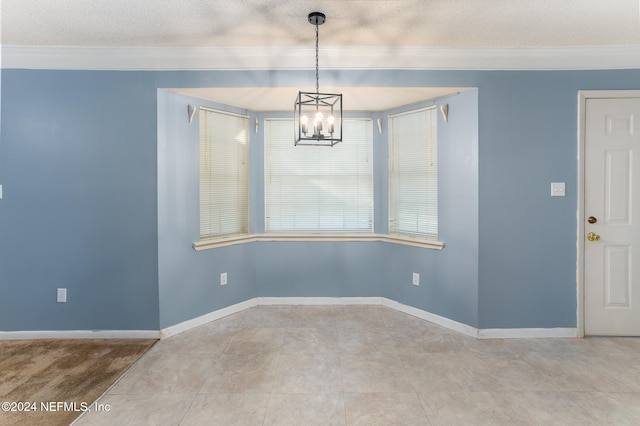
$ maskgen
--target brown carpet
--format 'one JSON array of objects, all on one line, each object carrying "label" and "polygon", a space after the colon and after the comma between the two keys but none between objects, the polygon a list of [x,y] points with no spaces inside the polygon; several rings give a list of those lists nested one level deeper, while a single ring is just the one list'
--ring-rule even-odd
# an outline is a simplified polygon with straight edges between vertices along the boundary
[{"label": "brown carpet", "polygon": [[68,425],[100,396],[146,351],[157,341],[153,339],[57,339],[53,340],[36,340],[0,341],[0,401],[3,405],[0,411],[0,425]]}]

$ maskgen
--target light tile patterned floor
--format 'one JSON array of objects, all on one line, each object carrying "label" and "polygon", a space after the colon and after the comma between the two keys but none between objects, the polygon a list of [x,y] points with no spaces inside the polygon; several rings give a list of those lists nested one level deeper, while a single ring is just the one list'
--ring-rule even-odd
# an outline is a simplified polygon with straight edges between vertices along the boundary
[{"label": "light tile patterned floor", "polygon": [[158,342],[99,402],[110,407],[109,412],[90,412],[80,418],[76,425],[341,425],[603,425],[640,424],[640,339],[621,338],[477,340],[382,306],[258,306]]}]

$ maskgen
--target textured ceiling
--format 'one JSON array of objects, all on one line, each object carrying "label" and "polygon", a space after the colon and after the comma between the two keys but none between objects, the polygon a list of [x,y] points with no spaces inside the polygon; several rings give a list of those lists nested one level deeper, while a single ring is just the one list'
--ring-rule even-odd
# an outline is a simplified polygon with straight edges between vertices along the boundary
[{"label": "textured ceiling", "polygon": [[[322,90],[332,93],[342,93],[345,106],[351,111],[382,111],[409,104],[457,93],[468,90],[468,88],[442,87],[429,88],[418,87],[327,87]],[[169,91],[185,95],[209,100],[223,104],[231,105],[255,111],[291,111],[299,89],[290,87],[270,88],[203,88],[169,89]]]},{"label": "textured ceiling", "polygon": [[[47,58],[47,50],[69,47],[92,48],[180,48],[171,52],[195,52],[202,48],[222,49],[227,60],[216,62],[237,67],[234,55],[261,63],[253,54],[262,47],[270,59],[269,68],[280,65],[291,51],[296,58],[300,48],[313,49],[315,31],[306,19],[309,12],[320,11],[327,15],[327,22],[320,27],[320,48],[336,48],[350,56],[341,59],[357,66],[361,58],[353,55],[374,47],[385,57],[397,58],[399,53],[414,48],[445,48],[445,58],[450,50],[462,52],[461,57],[478,48],[484,54],[491,48],[561,48],[623,46],[640,46],[640,0],[180,0],[1,0],[1,42],[3,46],[46,49],[27,50],[20,58],[27,60],[37,54]],[[255,110],[290,109],[298,88],[249,87],[243,88],[179,89],[180,93]],[[392,107],[463,90],[459,88],[415,88],[407,87],[377,88],[341,88],[349,110],[384,110]],[[116,59],[110,49],[97,49],[106,52],[106,60],[98,53],[97,58],[112,64]],[[126,58],[139,57],[139,49]],[[187,67],[188,61],[177,61],[180,66]],[[310,57],[304,64],[311,65],[314,60]]]},{"label": "textured ceiling", "polygon": [[180,0],[2,0],[2,45],[42,46],[168,47],[308,46],[313,44],[314,30],[306,20],[308,12],[318,10],[327,14],[327,23],[321,27],[321,46],[390,46],[465,47],[508,47],[640,45],[640,16],[638,0]]}]

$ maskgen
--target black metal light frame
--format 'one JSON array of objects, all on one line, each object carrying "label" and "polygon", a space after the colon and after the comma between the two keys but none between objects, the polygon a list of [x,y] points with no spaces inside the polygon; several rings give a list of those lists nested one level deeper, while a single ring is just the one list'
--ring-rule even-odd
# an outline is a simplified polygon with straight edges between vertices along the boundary
[{"label": "black metal light frame", "polygon": [[[333,146],[342,141],[342,94],[337,94],[306,92],[300,91],[295,104],[294,120],[295,132],[296,132],[295,145],[320,146]],[[314,119],[317,113],[321,113],[323,117],[320,128],[314,124]],[[329,116],[334,117],[334,121],[331,125],[328,120]],[[302,117],[306,117],[310,121],[305,124]]]},{"label": "black metal light frame", "polygon": [[[299,92],[294,107],[294,146],[333,146],[342,141],[342,94],[320,93],[319,88],[318,45],[318,26],[323,24],[326,20],[326,16],[320,12],[313,12],[308,15],[308,22],[316,26],[316,92]],[[317,121],[318,114],[321,114],[321,119]]]}]

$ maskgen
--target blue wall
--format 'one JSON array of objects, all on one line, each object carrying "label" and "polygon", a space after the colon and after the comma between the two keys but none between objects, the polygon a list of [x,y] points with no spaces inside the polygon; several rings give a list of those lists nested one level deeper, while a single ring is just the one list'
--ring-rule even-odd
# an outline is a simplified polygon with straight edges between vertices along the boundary
[{"label": "blue wall", "polygon": [[[3,198],[0,202],[0,330],[16,330],[158,329],[158,283],[156,177],[156,92],[152,75],[140,73],[2,70],[2,119],[0,153],[0,181],[3,185]],[[56,303],[56,287],[68,288],[68,303]]]},{"label": "blue wall", "polygon": [[[611,71],[479,72],[479,135],[480,145],[479,158],[480,182],[479,319],[479,328],[572,327],[576,325],[577,158],[577,96],[579,90],[608,89],[640,89],[640,70]],[[567,197],[550,197],[550,182],[566,182]]]},{"label": "blue wall", "polygon": [[[443,167],[455,181],[443,181],[443,185],[453,185],[451,197],[443,199],[442,238],[448,246],[441,252],[383,243],[257,243],[195,253],[190,244],[197,239],[197,226],[185,226],[192,218],[195,193],[178,188],[197,177],[191,173],[190,147],[169,146],[182,131],[193,132],[194,126],[185,129],[186,111],[179,96],[159,108],[157,88],[194,87],[295,86],[313,81],[312,71],[148,72],[35,71],[6,69],[2,71],[0,178],[5,197],[0,201],[0,330],[158,329],[256,295],[273,296],[385,296],[480,328],[521,327],[573,327],[576,323],[577,92],[581,89],[640,89],[640,71],[539,71],[535,72],[350,70],[323,73],[327,85],[362,86],[421,86],[478,87],[478,141],[449,133],[449,140],[463,140],[440,152],[452,159]],[[551,199],[548,189],[551,181],[566,181],[567,197]],[[294,255],[303,265],[289,271],[271,267]],[[68,304],[55,303],[56,287],[69,288]],[[220,288],[218,272],[229,271],[230,286]],[[166,126],[174,109],[182,118],[182,125]],[[421,272],[421,287],[410,285],[410,272]],[[472,108],[473,100],[460,97],[461,108]],[[451,98],[451,126],[458,108]],[[376,197],[385,193],[377,181]],[[252,187],[252,198],[259,197],[259,189]],[[384,226],[376,216],[376,227]]]},{"label": "blue wall", "polygon": [[[198,135],[197,118],[191,126],[186,119],[187,104],[206,105],[210,102],[159,91],[158,174],[160,294],[160,323],[165,327],[256,296],[267,297],[357,297],[384,296],[473,325],[477,323],[477,246],[478,190],[477,161],[477,89],[442,99],[438,103],[449,102],[452,113],[446,125],[439,114],[440,175],[443,191],[440,197],[441,234],[449,242],[444,252],[377,242],[263,242],[195,253],[190,247],[191,242],[198,240]],[[388,190],[387,179],[388,169],[387,124],[385,120],[382,134],[374,133],[374,154],[375,198],[374,203],[375,233],[387,233]],[[264,233],[263,129],[261,124],[258,134],[251,132],[251,230],[255,233]],[[219,272],[228,272],[233,281],[226,287],[219,287]],[[411,272],[421,272],[422,282],[419,288],[411,285]],[[282,112],[257,114],[260,121],[285,116]],[[389,113],[435,104],[427,102],[394,110]],[[347,115],[366,116],[366,112]],[[230,109],[221,105],[213,105],[220,109]],[[256,115],[250,112],[252,125]]]},{"label": "blue wall", "polygon": [[[188,123],[187,104],[208,106],[215,108],[220,106],[207,102],[159,90],[158,95],[158,241],[160,328],[164,328],[252,298],[256,296],[255,253],[253,244],[245,244],[199,252],[194,251],[191,245],[199,240],[199,118],[197,112],[192,123]],[[220,275],[223,271],[228,273],[228,285],[220,287]]]},{"label": "blue wall", "polygon": [[[478,319],[478,145],[478,89],[437,100],[437,104],[449,103],[449,118],[446,124],[438,113],[439,237],[446,245],[442,251],[438,251],[385,243],[380,257],[384,265],[383,273],[386,292],[384,296],[402,303],[476,327]],[[420,273],[420,287],[412,286],[412,272]]]}]

